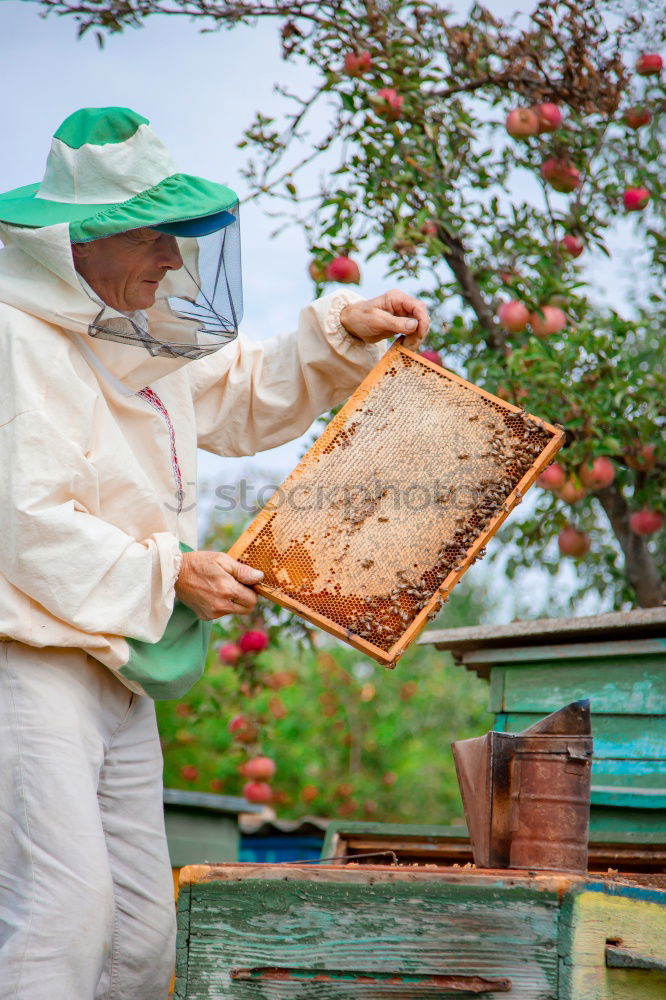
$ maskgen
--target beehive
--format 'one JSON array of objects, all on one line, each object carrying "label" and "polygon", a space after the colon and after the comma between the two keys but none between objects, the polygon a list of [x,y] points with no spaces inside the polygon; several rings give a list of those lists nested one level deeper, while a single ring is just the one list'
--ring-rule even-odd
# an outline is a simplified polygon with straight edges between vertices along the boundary
[{"label": "beehive", "polygon": [[257,591],[335,635],[387,666],[393,665],[475,559],[483,555],[485,545],[563,443],[563,432],[396,344],[379,362],[233,547],[229,554],[266,574]]}]

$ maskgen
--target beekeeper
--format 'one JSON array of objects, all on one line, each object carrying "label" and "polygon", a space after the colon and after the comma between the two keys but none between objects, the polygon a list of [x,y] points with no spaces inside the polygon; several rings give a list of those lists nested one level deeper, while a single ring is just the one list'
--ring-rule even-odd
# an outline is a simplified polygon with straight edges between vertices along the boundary
[{"label": "beekeeper", "polygon": [[297,437],[321,413],[346,398],[379,358],[381,340],[406,332],[415,347],[428,331],[424,305],[397,290],[366,302],[349,290],[328,295],[302,310],[297,331],[259,344],[235,338],[242,311],[238,201],[232,189],[179,171],[145,118],[125,108],[88,108],[69,116],[54,135],[43,181],[0,195],[0,458],[1,462],[0,667],[0,996],[5,1000],[165,1000],[174,960],[174,909],[162,803],[162,759],[152,699],[180,697],[201,675],[211,619],[252,610],[259,573],[221,553],[196,550],[197,529],[194,505],[197,446],[220,455],[249,455]]}]

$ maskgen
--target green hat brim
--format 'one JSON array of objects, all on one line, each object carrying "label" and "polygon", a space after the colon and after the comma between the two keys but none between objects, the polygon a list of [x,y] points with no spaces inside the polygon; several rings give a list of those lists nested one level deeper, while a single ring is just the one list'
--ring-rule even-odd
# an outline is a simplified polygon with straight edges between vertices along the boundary
[{"label": "green hat brim", "polygon": [[173,174],[154,186],[123,202],[107,204],[76,204],[59,202],[36,197],[40,184],[32,184],[0,194],[0,222],[34,229],[68,222],[71,242],[86,242],[134,229],[193,219],[231,209],[238,203],[238,197],[233,190],[225,186],[193,175]]}]

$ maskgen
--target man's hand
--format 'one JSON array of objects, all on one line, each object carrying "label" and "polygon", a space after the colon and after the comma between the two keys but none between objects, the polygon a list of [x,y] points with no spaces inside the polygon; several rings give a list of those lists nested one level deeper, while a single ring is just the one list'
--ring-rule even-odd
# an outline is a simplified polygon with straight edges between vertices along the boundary
[{"label": "man's hand", "polygon": [[175,587],[177,598],[193,610],[201,620],[213,620],[228,614],[248,614],[254,609],[258,595],[250,588],[263,580],[263,573],[237,561],[225,553],[201,550],[183,554],[181,569]]},{"label": "man's hand", "polygon": [[342,309],[340,316],[341,323],[350,334],[366,342],[372,343],[400,335],[405,335],[404,347],[416,351],[427,335],[430,324],[429,314],[421,301],[405,293],[394,289],[373,299],[349,304]]}]

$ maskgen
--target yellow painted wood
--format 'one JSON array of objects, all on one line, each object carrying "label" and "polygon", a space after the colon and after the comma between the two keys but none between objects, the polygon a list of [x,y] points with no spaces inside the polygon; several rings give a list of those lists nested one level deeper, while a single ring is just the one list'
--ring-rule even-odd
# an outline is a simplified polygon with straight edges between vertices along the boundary
[{"label": "yellow painted wood", "polygon": [[666,961],[666,906],[660,902],[585,890],[574,895],[570,906],[565,906],[561,919],[560,944],[560,1000],[664,1000],[666,996],[666,974],[653,971],[606,968],[605,951],[607,942],[615,942],[647,958]]}]

